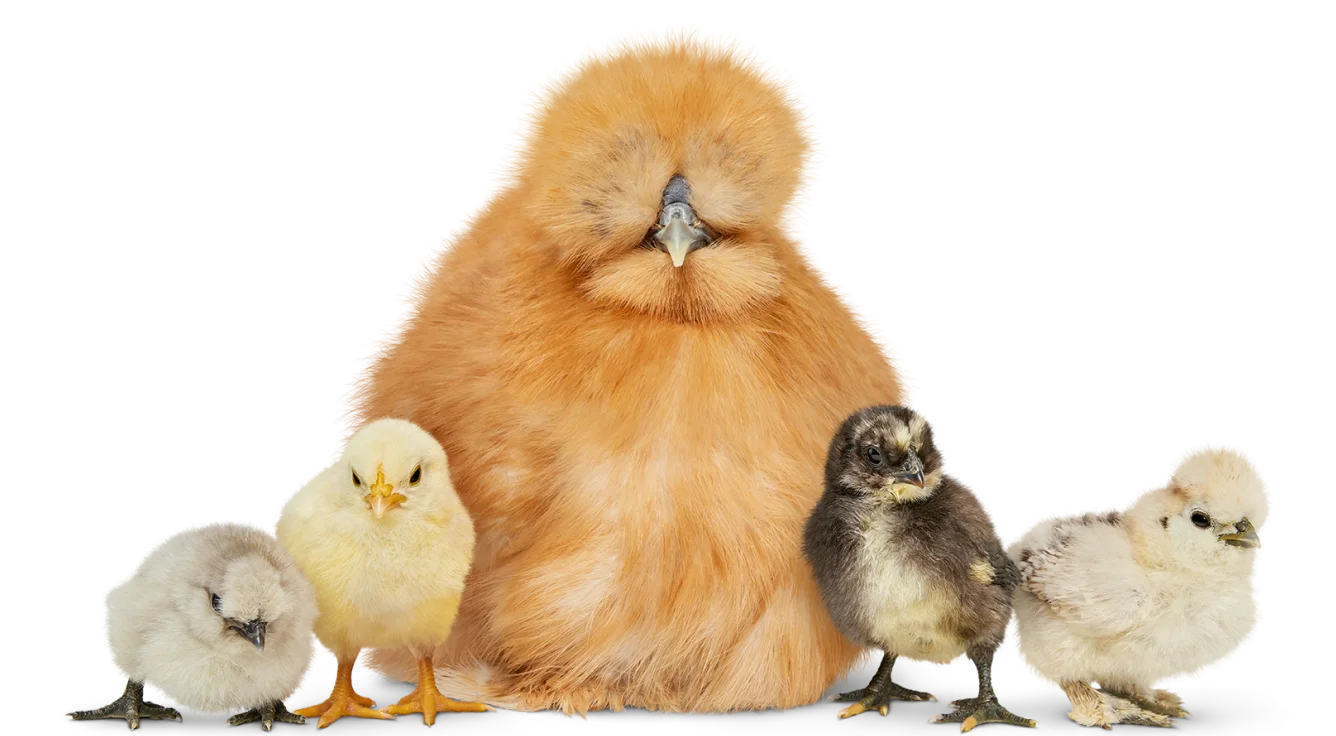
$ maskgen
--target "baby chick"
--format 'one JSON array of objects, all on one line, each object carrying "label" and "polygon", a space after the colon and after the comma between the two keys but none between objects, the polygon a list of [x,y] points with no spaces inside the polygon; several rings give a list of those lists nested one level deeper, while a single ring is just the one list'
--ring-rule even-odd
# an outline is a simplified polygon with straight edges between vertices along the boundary
[{"label": "baby chick", "polygon": [[[278,524],[278,537],[314,585],[321,612],[315,623],[315,633],[339,660],[336,682],[330,699],[297,713],[318,717],[321,729],[344,715],[391,720],[395,714],[422,713],[426,724],[434,724],[436,712],[491,710],[483,704],[450,700],[438,692],[432,660],[435,648],[447,640],[456,616],[473,553],[474,535],[471,519],[453,490],[444,449],[429,435],[408,421],[384,419],[370,423],[352,437],[339,461],[312,480],[289,501]],[[418,687],[398,704],[382,710],[372,710],[373,702],[353,692],[350,673],[362,647],[408,648],[418,662]]]},{"label": "baby chick", "polygon": [[1232,451],[1205,451],[1184,460],[1166,487],[1145,494],[1127,512],[1049,520],[1035,527],[1009,550],[1021,570],[1022,584],[1015,600],[1021,651],[1033,668],[1061,686],[1072,702],[1071,718],[1082,725],[1109,727],[1114,723],[1171,726],[1170,717],[1187,716],[1177,695],[1151,687],[1159,679],[1197,669],[1231,652],[1251,629],[1255,612],[1250,581],[1255,552],[1268,509],[1263,484],[1247,460]]},{"label": "baby chick", "polygon": [[151,682],[183,705],[205,711],[250,708],[228,720],[233,726],[258,720],[267,732],[275,721],[304,724],[304,718],[288,712],[282,702],[299,684],[312,656],[310,632],[316,613],[314,592],[273,537],[257,529],[222,523],[177,535],[150,553],[132,578],[111,592],[107,597],[109,638],[117,664],[130,678],[123,696],[99,709],[68,714],[77,720],[124,718],[131,729],[137,729],[140,719],[182,719],[178,711],[143,700],[144,682]]},{"label": "baby chick", "polygon": [[855,413],[842,424],[829,448],[825,471],[825,492],[806,525],[804,548],[832,617],[847,637],[859,644],[884,650],[884,659],[867,688],[836,696],[839,701],[856,701],[840,713],[841,719],[874,709],[886,716],[890,699],[935,700],[930,694],[906,689],[892,681],[891,670],[898,656],[947,664],[964,652],[976,664],[979,680],[978,697],[954,702],[955,712],[937,717],[937,722],[961,722],[965,732],[982,723],[996,722],[1033,727],[1036,721],[1015,716],[999,705],[991,683],[991,663],[1010,619],[1012,593],[1020,578],[1014,564],[1006,557],[987,514],[967,487],[942,473],[942,458],[934,443],[930,425],[912,410],[897,406],[873,406]]}]

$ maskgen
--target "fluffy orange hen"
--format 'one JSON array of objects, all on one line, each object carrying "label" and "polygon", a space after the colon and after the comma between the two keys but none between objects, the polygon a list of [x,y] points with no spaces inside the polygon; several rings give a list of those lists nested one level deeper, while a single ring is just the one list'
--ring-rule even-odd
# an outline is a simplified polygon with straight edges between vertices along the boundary
[{"label": "fluffy orange hen", "polygon": [[[900,401],[898,379],[878,348],[801,257],[781,222],[808,150],[798,117],[783,92],[729,53],[687,44],[641,48],[589,62],[547,101],[513,181],[445,254],[423,287],[414,317],[365,380],[359,410],[365,419],[399,416],[435,434],[452,458],[456,488],[476,522],[477,548],[461,611],[449,643],[435,654],[443,693],[519,709],[585,710],[624,707],[710,711],[793,706],[812,702],[858,655],[829,619],[801,553],[801,525],[820,495],[826,444],[842,417],[863,405]],[[371,664],[390,675],[413,680],[415,664],[408,652],[379,651]],[[659,216],[674,195],[686,217],[663,228]]]}]

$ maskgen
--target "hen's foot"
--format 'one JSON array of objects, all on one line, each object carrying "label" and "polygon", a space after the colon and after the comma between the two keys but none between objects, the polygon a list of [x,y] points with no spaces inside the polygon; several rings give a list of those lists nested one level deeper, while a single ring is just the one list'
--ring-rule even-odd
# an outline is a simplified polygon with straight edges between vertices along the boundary
[{"label": "hen's foot", "polygon": [[261,723],[262,730],[267,731],[271,730],[275,721],[296,724],[305,724],[305,717],[288,711],[282,701],[274,701],[258,708],[235,715],[228,719],[228,725],[237,726],[257,721]]},{"label": "hen's foot", "polygon": [[935,720],[936,723],[962,723],[961,731],[966,732],[984,723],[1001,723],[1032,728],[1038,725],[1036,721],[1014,715],[1001,706],[996,699],[968,698],[952,703],[958,707],[951,713],[938,716]]},{"label": "hen's foot", "polygon": [[318,728],[324,728],[344,716],[348,716],[386,720],[392,720],[394,716],[372,708],[374,700],[358,695],[353,689],[351,681],[351,672],[356,659],[355,654],[352,659],[339,661],[335,685],[330,697],[322,703],[295,711],[295,715],[306,717],[319,717]]},{"label": "hen's foot", "polygon": [[121,697],[109,704],[95,710],[79,711],[66,714],[76,720],[124,719],[130,729],[138,729],[140,719],[183,721],[180,713],[175,709],[165,707],[143,700],[143,683],[130,681]]},{"label": "hen's foot", "polygon": [[440,712],[487,712],[493,709],[483,703],[455,701],[442,695],[436,687],[434,668],[430,656],[419,658],[419,685],[414,691],[394,705],[386,707],[382,712],[394,715],[421,713],[425,724],[429,726],[434,724],[436,714]]}]

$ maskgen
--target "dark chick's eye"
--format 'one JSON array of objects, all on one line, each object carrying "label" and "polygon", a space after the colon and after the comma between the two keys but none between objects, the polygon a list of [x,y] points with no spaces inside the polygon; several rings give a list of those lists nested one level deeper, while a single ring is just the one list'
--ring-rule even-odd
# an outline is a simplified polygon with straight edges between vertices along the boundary
[{"label": "dark chick's eye", "polygon": [[881,465],[884,459],[882,453],[879,448],[872,446],[866,447],[864,453],[868,461],[873,465]]},{"label": "dark chick's eye", "polygon": [[352,479],[355,485],[359,487],[362,485],[362,481],[354,469],[352,472]]},{"label": "dark chick's eye", "polygon": [[211,599],[212,606],[215,611],[221,614],[221,597],[217,594],[212,594]]},{"label": "dark chick's eye", "polygon": [[419,483],[422,475],[421,466],[416,466],[409,480],[411,485],[415,485]]},{"label": "dark chick's eye", "polygon": [[1211,520],[1209,516],[1202,512],[1198,511],[1193,513],[1190,518],[1190,519],[1194,525],[1200,528],[1208,528],[1211,524]]}]

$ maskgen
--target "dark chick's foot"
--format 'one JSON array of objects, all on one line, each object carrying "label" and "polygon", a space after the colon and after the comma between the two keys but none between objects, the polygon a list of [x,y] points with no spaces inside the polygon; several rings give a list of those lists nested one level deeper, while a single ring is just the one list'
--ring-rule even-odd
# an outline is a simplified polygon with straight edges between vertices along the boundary
[{"label": "dark chick's foot", "polygon": [[891,700],[921,701],[936,700],[931,694],[907,689],[893,683],[888,683],[877,690],[871,687],[836,696],[836,700],[842,702],[854,701],[852,705],[839,712],[840,719],[848,718],[865,712],[875,710],[885,717],[889,712],[889,704]]},{"label": "dark chick's foot", "polygon": [[275,722],[291,723],[300,725],[305,723],[305,717],[289,712],[281,701],[275,701],[260,707],[231,717],[228,721],[228,725],[235,726],[260,721],[262,730],[269,731]]},{"label": "dark chick's foot", "polygon": [[143,701],[143,683],[130,682],[127,686],[125,693],[115,701],[96,710],[78,711],[66,714],[76,720],[124,719],[130,729],[138,729],[140,719],[161,720],[182,720],[180,713],[174,709]]},{"label": "dark chick's foot", "polygon": [[957,701],[958,707],[952,713],[939,716],[934,721],[938,723],[962,723],[961,731],[966,732],[983,723],[1002,723],[1032,728],[1037,725],[1036,721],[1014,715],[1001,706],[996,700],[975,698]]}]

